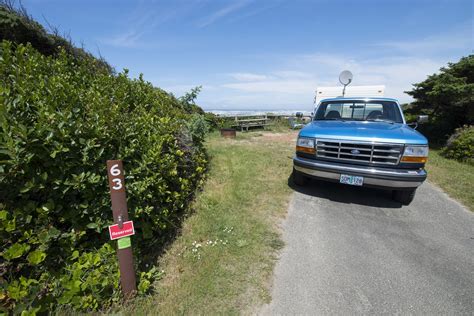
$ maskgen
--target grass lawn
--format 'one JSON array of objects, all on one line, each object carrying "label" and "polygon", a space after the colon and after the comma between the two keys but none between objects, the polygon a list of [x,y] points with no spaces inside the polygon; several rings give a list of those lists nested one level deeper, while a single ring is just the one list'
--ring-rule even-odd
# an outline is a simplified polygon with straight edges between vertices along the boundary
[{"label": "grass lawn", "polygon": [[277,251],[283,246],[277,222],[285,215],[291,191],[287,184],[292,168],[291,158],[293,154],[296,132],[285,133],[263,132],[238,133],[237,139],[224,139],[216,134],[211,135],[207,144],[211,157],[209,177],[203,190],[198,195],[194,205],[195,213],[185,220],[181,234],[163,257],[161,264],[165,276],[156,284],[157,294],[134,302],[125,311],[131,314],[226,314],[253,313],[262,304],[270,300],[269,285]]},{"label": "grass lawn", "polygon": [[474,176],[474,166],[464,163],[442,157],[439,153],[439,150],[430,149],[429,158],[426,167],[428,174],[428,180],[434,183],[443,189],[448,195],[464,204],[468,208],[472,211],[474,211],[474,186],[473,182]]}]

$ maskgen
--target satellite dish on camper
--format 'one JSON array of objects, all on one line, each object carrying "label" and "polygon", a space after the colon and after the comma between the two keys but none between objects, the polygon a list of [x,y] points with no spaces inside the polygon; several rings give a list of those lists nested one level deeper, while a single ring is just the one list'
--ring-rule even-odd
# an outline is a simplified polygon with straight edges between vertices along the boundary
[{"label": "satellite dish on camper", "polygon": [[342,95],[344,98],[346,86],[350,84],[351,83],[353,79],[353,75],[350,71],[346,70],[343,70],[339,76],[339,80],[344,86]]},{"label": "satellite dish on camper", "polygon": [[339,76],[339,80],[344,86],[348,85],[352,82],[353,76],[353,75],[350,71],[346,70],[343,70]]}]

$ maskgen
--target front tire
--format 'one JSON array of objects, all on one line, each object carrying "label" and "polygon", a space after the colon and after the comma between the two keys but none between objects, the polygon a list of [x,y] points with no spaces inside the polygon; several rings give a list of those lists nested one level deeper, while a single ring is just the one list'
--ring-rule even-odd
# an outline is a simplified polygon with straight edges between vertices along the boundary
[{"label": "front tire", "polygon": [[411,189],[409,190],[394,190],[392,195],[394,200],[402,204],[403,205],[409,205],[413,200],[415,196],[416,190],[417,189]]},{"label": "front tire", "polygon": [[299,172],[293,168],[292,179],[293,177],[293,183],[299,186],[304,186],[307,184],[308,180],[309,179],[305,176],[300,172]]}]

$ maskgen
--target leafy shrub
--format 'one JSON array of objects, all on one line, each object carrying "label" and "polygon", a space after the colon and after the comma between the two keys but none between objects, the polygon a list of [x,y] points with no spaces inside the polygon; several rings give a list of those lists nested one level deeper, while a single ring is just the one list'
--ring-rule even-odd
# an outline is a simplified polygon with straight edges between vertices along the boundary
[{"label": "leafy shrub", "polygon": [[153,268],[156,256],[178,227],[196,187],[201,184],[207,158],[199,135],[190,133],[188,123],[192,118],[177,99],[140,78],[129,79],[126,71],[115,76],[92,67],[93,59],[79,62],[63,50],[55,57],[42,55],[30,46],[17,45],[4,41],[0,47],[0,242],[0,309],[11,311],[45,312],[59,306],[87,311],[106,307],[120,298],[115,243],[110,243],[106,228],[112,221],[105,165],[106,159],[122,159],[124,163],[129,213],[135,224],[136,234],[132,239],[140,293],[147,292],[157,274]]},{"label": "leafy shrub", "polygon": [[194,140],[202,143],[203,142],[206,135],[208,133],[210,129],[207,121],[204,115],[196,114],[192,114],[188,122],[188,127],[190,135],[192,136]]},{"label": "leafy shrub", "polygon": [[474,164],[474,126],[465,125],[463,127],[456,129],[454,134],[451,135],[447,142],[446,147],[442,151],[443,156],[453,159]]},{"label": "leafy shrub", "polygon": [[219,129],[220,128],[232,128],[235,124],[235,118],[230,116],[219,116],[221,117],[216,117],[216,123]]},{"label": "leafy shrub", "polygon": [[213,130],[220,128],[222,119],[216,115],[210,112],[206,112],[204,115],[206,121],[210,131]]}]

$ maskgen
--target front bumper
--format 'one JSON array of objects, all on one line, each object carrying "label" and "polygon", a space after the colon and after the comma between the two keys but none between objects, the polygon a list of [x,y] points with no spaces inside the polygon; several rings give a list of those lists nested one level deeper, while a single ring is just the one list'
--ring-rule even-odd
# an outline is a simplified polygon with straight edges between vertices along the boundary
[{"label": "front bumper", "polygon": [[308,159],[295,156],[293,160],[295,170],[309,176],[326,180],[338,182],[341,174],[360,176],[364,177],[363,186],[377,187],[391,189],[408,189],[415,188],[421,185],[428,175],[424,169],[404,169],[382,168],[368,166],[350,165],[318,160]]}]

